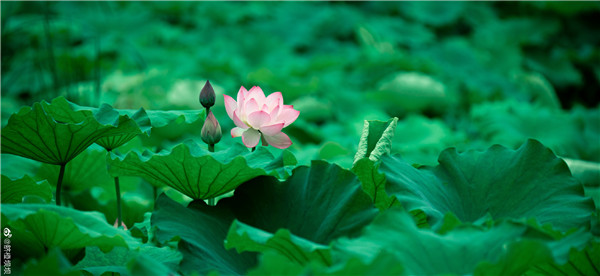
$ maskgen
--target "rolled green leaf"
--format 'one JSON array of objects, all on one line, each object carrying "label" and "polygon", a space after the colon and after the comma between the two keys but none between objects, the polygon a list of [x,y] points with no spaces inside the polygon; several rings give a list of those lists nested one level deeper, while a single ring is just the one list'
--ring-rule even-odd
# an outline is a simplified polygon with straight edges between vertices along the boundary
[{"label": "rolled green leaf", "polygon": [[385,154],[389,154],[391,150],[392,142],[397,124],[398,118],[393,118],[386,122],[378,121],[365,121],[357,152],[354,158],[354,163],[363,158],[368,158],[373,161],[377,161]]}]

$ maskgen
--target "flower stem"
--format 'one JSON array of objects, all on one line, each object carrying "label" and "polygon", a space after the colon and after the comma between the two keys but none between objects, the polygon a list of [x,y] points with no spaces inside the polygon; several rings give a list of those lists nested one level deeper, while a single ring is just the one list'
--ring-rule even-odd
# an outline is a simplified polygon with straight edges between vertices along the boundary
[{"label": "flower stem", "polygon": [[253,147],[252,150],[252,152],[254,152],[256,148],[257,147]]},{"label": "flower stem", "polygon": [[[214,206],[215,204],[215,198],[213,197],[214,198],[209,198],[208,201],[208,205],[210,206]],[[214,144],[208,144],[208,150],[209,152],[213,152],[214,154],[214,150],[215,146]],[[208,107],[207,110],[208,112]]]},{"label": "flower stem", "polygon": [[56,205],[59,206],[61,205],[61,191],[62,183],[64,175],[66,164],[61,164],[57,182],[56,191]]},{"label": "flower stem", "polygon": [[120,190],[119,179],[118,177],[114,177],[115,187],[116,194],[117,214],[117,223],[118,227],[121,227],[122,221],[122,214],[121,203]]}]

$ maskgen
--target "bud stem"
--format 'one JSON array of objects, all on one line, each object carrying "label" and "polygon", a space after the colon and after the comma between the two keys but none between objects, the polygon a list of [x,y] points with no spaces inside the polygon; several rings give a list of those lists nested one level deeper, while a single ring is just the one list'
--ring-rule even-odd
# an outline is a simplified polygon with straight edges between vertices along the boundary
[{"label": "bud stem", "polygon": [[213,144],[208,144],[208,151],[210,152],[214,152],[215,150],[215,145]]},{"label": "bud stem", "polygon": [[257,147],[253,147],[252,150],[252,152],[254,152],[256,148]]}]

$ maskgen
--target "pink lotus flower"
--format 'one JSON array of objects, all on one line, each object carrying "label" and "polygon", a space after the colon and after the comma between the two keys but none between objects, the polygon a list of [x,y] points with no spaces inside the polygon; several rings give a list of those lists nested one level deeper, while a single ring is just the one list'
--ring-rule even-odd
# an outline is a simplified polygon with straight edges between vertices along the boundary
[{"label": "pink lotus flower", "polygon": [[269,144],[277,148],[284,149],[290,146],[292,143],[289,137],[281,130],[296,120],[300,113],[298,110],[294,110],[292,105],[284,105],[281,92],[275,92],[266,97],[260,87],[254,86],[248,91],[242,86],[237,95],[237,102],[230,96],[224,94],[224,102],[228,116],[232,119],[236,126],[230,131],[233,138],[241,136],[245,147],[254,148],[262,137],[263,145]]}]

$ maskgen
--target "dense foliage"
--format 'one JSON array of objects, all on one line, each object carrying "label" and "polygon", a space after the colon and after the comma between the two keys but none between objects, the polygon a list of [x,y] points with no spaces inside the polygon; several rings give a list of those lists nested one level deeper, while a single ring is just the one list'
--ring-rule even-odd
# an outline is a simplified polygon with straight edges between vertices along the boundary
[{"label": "dense foliage", "polygon": [[[2,2],[2,130],[1,135],[2,210],[3,246],[3,271],[18,275],[101,275],[115,273],[122,275],[276,275],[286,274],[531,275],[562,274],[600,275],[600,41],[600,34],[593,23],[600,15],[599,2],[349,2]],[[277,91],[300,113],[293,123],[274,116],[270,123],[282,125],[293,143],[257,140],[269,130],[243,119],[256,139],[252,143],[235,137],[232,104],[241,87],[260,86],[267,95]],[[208,114],[212,129],[202,131]],[[219,130],[223,137],[206,139]]]}]

